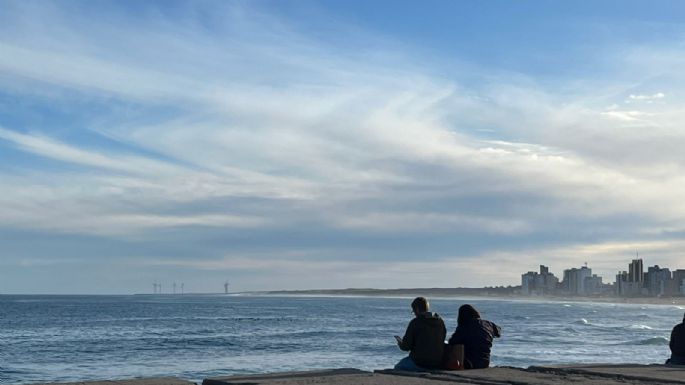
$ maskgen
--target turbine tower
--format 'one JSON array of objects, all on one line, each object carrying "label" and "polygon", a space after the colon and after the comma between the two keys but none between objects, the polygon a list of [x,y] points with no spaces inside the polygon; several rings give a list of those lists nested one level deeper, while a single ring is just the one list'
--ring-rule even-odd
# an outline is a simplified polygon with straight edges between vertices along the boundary
[{"label": "turbine tower", "polygon": [[224,284],[224,288],[225,294],[228,294],[228,289],[229,283],[227,280]]}]

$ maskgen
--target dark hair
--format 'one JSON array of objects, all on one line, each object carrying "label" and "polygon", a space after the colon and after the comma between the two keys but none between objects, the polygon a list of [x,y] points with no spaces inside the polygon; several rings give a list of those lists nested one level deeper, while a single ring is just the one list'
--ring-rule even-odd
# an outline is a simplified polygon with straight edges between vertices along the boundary
[{"label": "dark hair", "polygon": [[412,310],[416,313],[420,313],[428,311],[429,307],[429,303],[427,299],[424,297],[418,297],[413,300],[411,304]]},{"label": "dark hair", "polygon": [[479,319],[480,315],[478,311],[472,306],[468,304],[464,304],[459,308],[457,322],[458,325],[462,325],[474,319]]}]

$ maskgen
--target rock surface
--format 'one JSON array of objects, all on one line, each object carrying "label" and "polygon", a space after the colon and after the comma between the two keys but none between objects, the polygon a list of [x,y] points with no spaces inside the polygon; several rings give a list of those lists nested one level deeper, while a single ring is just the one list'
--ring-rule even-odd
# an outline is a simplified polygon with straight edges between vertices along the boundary
[{"label": "rock surface", "polygon": [[202,385],[307,385],[311,384],[348,385],[426,385],[450,383],[455,384],[502,385],[547,385],[570,384],[605,385],[652,385],[685,384],[685,367],[653,365],[624,364],[620,365],[581,365],[520,368],[498,367],[477,370],[457,371],[408,372],[389,369],[376,371],[372,373],[351,369],[344,369],[291,373],[277,373],[266,375],[232,377],[205,379]]},{"label": "rock surface", "polygon": [[[177,378],[173,377],[160,377],[156,378],[146,378],[136,379],[114,380],[90,381],[81,382],[61,383],[61,385],[195,385],[195,383]],[[54,385],[59,385],[55,383],[41,383],[32,385],[45,385],[49,384]]]},{"label": "rock surface", "polygon": [[[212,378],[205,379],[201,385],[312,385],[316,384],[335,385],[443,385],[447,383],[459,385],[555,385],[563,384],[588,385],[685,385],[685,366],[646,365],[630,364],[593,364],[591,365],[535,366],[526,369],[509,367],[496,367],[485,369],[462,371],[405,372],[390,369],[371,372],[354,369],[335,369],[300,372],[289,372],[255,375]],[[125,380],[76,382],[67,385],[196,385],[191,382],[169,377]]]}]

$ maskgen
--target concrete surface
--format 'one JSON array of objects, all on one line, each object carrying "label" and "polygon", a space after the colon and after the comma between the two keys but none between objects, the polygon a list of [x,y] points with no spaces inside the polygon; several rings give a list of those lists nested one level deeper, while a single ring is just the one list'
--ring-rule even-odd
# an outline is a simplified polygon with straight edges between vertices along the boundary
[{"label": "concrete surface", "polygon": [[[526,369],[509,367],[495,367],[486,369],[459,371],[408,372],[388,369],[371,372],[354,369],[335,369],[298,372],[290,372],[210,378],[204,380],[201,385],[313,385],[317,384],[336,385],[445,385],[446,383],[458,385],[586,385],[685,385],[685,366],[646,365],[630,364],[594,364],[584,365],[534,366]],[[194,385],[194,383],[176,378],[149,378],[111,381],[94,381],[69,383],[63,385]]]},{"label": "concrete surface", "polygon": [[33,384],[36,385],[44,385],[48,384],[55,385],[194,385],[196,383],[173,377],[160,377],[158,378],[147,378],[133,379],[113,380],[91,381],[64,383],[49,383]]},{"label": "concrete surface", "polygon": [[685,384],[685,367],[667,367],[663,365],[637,365],[633,364],[607,365],[578,365],[522,368],[498,367],[476,370],[458,371],[407,372],[390,369],[367,372],[351,369],[346,369],[291,373],[278,373],[266,375],[230,377],[206,379],[202,385],[308,385],[313,384],[346,385],[436,385],[448,383],[458,385],[472,384],[481,385],[557,385],[564,384],[581,385],[652,385]]}]

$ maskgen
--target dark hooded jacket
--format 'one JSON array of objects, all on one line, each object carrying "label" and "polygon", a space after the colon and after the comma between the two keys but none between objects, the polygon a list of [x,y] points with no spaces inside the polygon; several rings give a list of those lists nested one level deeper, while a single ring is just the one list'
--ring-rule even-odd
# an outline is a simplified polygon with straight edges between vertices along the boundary
[{"label": "dark hooded jacket", "polygon": [[415,318],[411,320],[400,345],[400,348],[405,351],[410,351],[409,357],[420,367],[429,368],[438,368],[442,365],[442,360],[446,330],[444,322],[437,313],[426,312],[417,314]]},{"label": "dark hooded jacket", "polygon": [[672,331],[669,345],[672,353],[670,363],[682,365],[685,365],[685,318],[684,322],[679,324],[674,327]]},{"label": "dark hooded jacket", "polygon": [[455,331],[448,342],[451,345],[460,344],[464,345],[464,365],[466,369],[476,369],[489,367],[491,350],[493,338],[500,337],[501,328],[492,322],[478,318],[466,319],[463,324],[458,325]]}]

